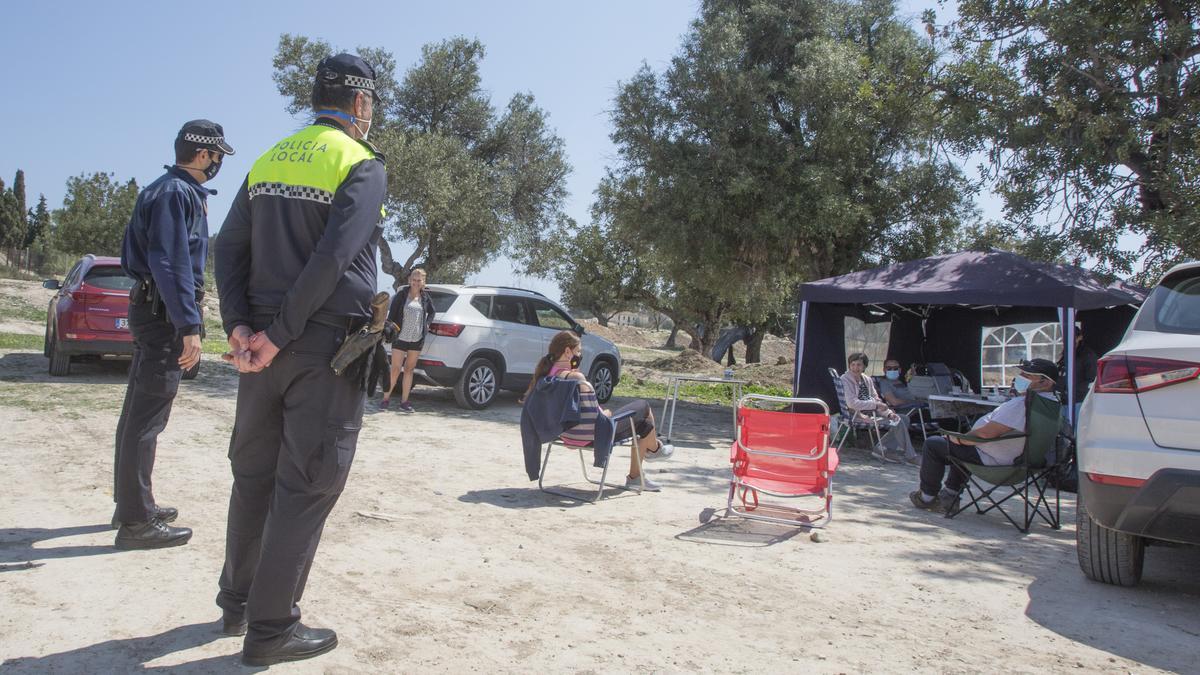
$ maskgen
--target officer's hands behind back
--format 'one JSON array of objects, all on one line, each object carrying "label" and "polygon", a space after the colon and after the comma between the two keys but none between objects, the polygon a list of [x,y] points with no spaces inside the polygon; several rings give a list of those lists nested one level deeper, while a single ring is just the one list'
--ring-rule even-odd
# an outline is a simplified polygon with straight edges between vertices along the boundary
[{"label": "officer's hands behind back", "polygon": [[250,339],[254,336],[252,331],[247,325],[237,325],[227,339],[231,350],[221,355],[222,359],[233,364],[239,372],[256,372],[251,369]]},{"label": "officer's hands behind back", "polygon": [[250,364],[251,372],[257,372],[268,366],[278,354],[280,350],[277,346],[273,344],[263,330],[253,335],[249,342]]}]

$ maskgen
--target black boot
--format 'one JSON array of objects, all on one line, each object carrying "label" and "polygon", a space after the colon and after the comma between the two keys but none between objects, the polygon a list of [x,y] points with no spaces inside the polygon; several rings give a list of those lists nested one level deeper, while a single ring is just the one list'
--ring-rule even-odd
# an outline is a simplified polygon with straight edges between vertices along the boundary
[{"label": "black boot", "polygon": [[[176,520],[178,516],[178,509],[171,507],[160,507],[156,506],[155,509],[154,519],[158,519],[165,523],[170,523]],[[111,527],[115,530],[120,528],[121,522],[118,517],[118,513],[115,509],[111,523]]]},{"label": "black boot", "polygon": [[337,646],[337,636],[333,630],[306,627],[302,624],[298,624],[292,635],[285,643],[274,649],[266,651],[260,651],[243,648],[242,663],[249,666],[269,666],[280,662],[295,661],[311,658],[332,650]]},{"label": "black boot", "polygon": [[123,523],[117,533],[115,543],[115,547],[122,550],[163,548],[183,545],[187,543],[193,533],[190,528],[172,527],[159,520],[155,519],[145,523]]}]

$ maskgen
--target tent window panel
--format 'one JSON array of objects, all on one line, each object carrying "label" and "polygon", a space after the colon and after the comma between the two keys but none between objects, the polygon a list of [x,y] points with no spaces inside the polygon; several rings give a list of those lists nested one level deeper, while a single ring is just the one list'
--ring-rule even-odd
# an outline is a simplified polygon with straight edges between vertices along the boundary
[{"label": "tent window panel", "polygon": [[1053,323],[1027,323],[983,328],[981,336],[981,381],[984,386],[1008,386],[1019,371],[1019,365],[1022,360],[1032,358],[1044,358],[1054,361],[1062,355],[1061,325]]},{"label": "tent window panel", "polygon": [[1061,325],[1057,323],[1047,323],[1036,329],[1030,336],[1030,350],[1031,358],[1042,358],[1057,362],[1062,352],[1062,344]]},{"label": "tent window panel", "polygon": [[845,352],[847,356],[857,351],[866,354],[869,362],[866,371],[868,375],[883,376],[883,365],[886,359],[890,335],[891,322],[866,323],[854,317],[845,317],[844,323],[845,335]]}]

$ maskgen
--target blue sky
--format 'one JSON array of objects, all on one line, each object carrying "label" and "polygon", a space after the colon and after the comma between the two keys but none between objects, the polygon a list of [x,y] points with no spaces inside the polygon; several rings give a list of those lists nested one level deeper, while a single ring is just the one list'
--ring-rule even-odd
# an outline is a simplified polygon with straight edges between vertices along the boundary
[{"label": "blue sky", "polygon": [[[308,1],[175,3],[9,2],[0,32],[0,63],[6,64],[6,103],[0,107],[0,123],[8,132],[0,156],[0,176],[9,186],[18,167],[25,170],[30,204],[43,192],[53,209],[61,205],[66,178],[86,172],[110,171],[120,179],[136,178],[141,186],[156,178],[171,159],[172,141],[182,121],[203,116],[221,123],[236,151],[210,186],[220,191],[210,202],[210,228],[217,231],[239,183],[258,154],[299,123],[287,113],[271,79],[271,61],[280,33],[289,32],[327,40],[338,47],[381,46],[393,52],[401,72],[418,60],[422,44],[460,35],[479,38],[488,48],[482,67],[482,81],[499,109],[514,92],[530,91],[564,141],[572,167],[567,212],[581,223],[588,222],[592,193],[614,153],[607,114],[618,83],[631,77],[643,61],[660,71],[668,64],[697,9],[695,0],[608,0],[598,3],[537,1],[473,2],[355,2],[336,5]],[[506,260],[498,260],[470,281],[530,287],[557,297],[557,289],[549,281],[515,276]],[[935,3],[912,0],[900,3],[902,16],[916,20],[921,8]],[[393,246],[396,257],[407,257],[408,247],[403,243]]]}]

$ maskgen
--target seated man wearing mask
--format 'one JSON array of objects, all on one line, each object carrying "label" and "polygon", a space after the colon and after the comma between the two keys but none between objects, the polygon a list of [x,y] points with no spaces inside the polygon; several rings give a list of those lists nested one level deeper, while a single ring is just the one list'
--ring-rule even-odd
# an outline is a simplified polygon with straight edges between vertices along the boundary
[{"label": "seated man wearing mask", "polygon": [[[1010,465],[1023,453],[1024,438],[1009,439],[978,444],[962,438],[929,437],[924,445],[920,475],[920,489],[909,494],[914,507],[937,512],[950,512],[957,508],[960,494],[967,480],[967,476],[949,463],[951,455],[969,463],[993,466]],[[969,433],[977,438],[993,438],[1017,431],[1022,432],[1025,427],[1025,396],[1032,395],[1054,397],[1055,379],[1058,373],[1057,365],[1045,358],[1022,362],[1019,375],[1015,378],[1014,387],[1020,395],[1006,402],[978,420]],[[947,466],[951,470],[946,477]]]},{"label": "seated man wearing mask", "polygon": [[901,368],[899,362],[894,359],[887,359],[884,366],[885,377],[880,383],[880,394],[884,401],[894,408],[919,405],[920,403],[911,393],[905,381],[901,376]]}]

